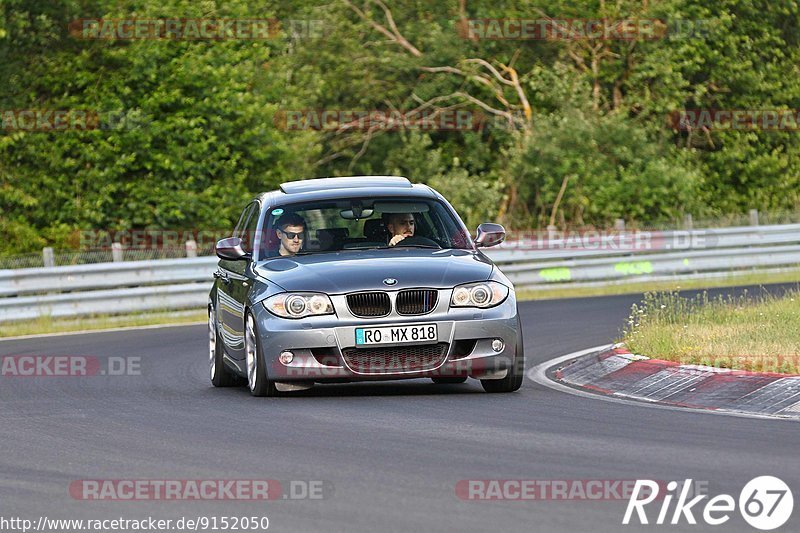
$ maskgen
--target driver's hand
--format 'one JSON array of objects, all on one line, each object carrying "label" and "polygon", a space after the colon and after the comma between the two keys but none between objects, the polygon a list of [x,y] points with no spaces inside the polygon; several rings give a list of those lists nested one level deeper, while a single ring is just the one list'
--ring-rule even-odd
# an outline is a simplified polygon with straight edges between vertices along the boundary
[{"label": "driver's hand", "polygon": [[406,238],[406,235],[402,234],[398,235],[395,235],[389,242],[389,246],[394,246],[399,242]]}]

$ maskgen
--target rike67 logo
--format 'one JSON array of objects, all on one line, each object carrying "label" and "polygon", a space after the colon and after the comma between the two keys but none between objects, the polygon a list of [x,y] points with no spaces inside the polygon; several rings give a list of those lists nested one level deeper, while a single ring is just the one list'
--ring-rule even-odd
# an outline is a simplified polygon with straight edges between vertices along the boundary
[{"label": "rike67 logo", "polygon": [[[622,521],[623,525],[635,524],[634,513],[640,524],[645,525],[650,523],[645,507],[656,500],[660,500],[661,506],[654,524],[680,524],[684,519],[687,524],[698,524],[694,513],[700,513],[706,524],[713,525],[721,525],[726,523],[736,509],[737,503],[733,496],[726,494],[721,494],[709,499],[704,506],[698,505],[709,495],[703,494],[689,499],[692,483],[692,479],[687,479],[681,487],[677,481],[672,481],[667,484],[665,493],[661,494],[659,490],[663,485],[651,480],[637,480],[630,498]],[[793,497],[790,487],[780,479],[772,476],[760,476],[749,481],[740,492],[738,500],[738,510],[749,525],[760,530],[773,530],[785,524],[791,516],[793,509]],[[676,495],[677,501],[670,517],[670,508]]]}]

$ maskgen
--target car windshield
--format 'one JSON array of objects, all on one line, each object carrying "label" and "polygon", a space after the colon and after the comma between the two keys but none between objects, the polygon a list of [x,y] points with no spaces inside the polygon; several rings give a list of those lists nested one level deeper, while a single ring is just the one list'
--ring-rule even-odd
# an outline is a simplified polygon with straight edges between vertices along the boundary
[{"label": "car windshield", "polygon": [[261,256],[266,258],[290,255],[299,255],[363,249],[388,249],[394,247],[413,247],[441,249],[471,249],[471,243],[461,224],[444,204],[437,200],[417,198],[347,198],[286,205],[273,207],[266,213],[265,237],[261,242]]}]

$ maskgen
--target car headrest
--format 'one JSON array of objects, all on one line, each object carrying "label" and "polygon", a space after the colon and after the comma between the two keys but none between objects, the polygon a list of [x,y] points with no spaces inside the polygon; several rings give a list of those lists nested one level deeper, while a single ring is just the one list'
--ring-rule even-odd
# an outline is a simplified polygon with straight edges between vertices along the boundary
[{"label": "car headrest", "polygon": [[388,235],[388,231],[383,224],[382,219],[370,219],[365,221],[364,228],[364,236],[370,240],[375,241],[386,241]]}]

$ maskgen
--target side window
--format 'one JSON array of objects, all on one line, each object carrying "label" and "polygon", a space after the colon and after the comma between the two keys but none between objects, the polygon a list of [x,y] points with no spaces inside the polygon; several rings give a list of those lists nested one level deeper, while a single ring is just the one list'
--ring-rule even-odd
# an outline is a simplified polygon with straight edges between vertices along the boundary
[{"label": "side window", "polygon": [[248,220],[245,224],[245,229],[243,238],[243,248],[245,252],[252,253],[256,244],[257,228],[260,216],[260,206],[257,202],[253,202],[251,211]]},{"label": "side window", "polygon": [[443,242],[442,235],[437,224],[439,218],[430,212],[418,215],[419,226],[426,233],[423,235],[439,242]]},{"label": "side window", "polygon": [[240,237],[244,229],[245,224],[252,209],[252,203],[246,206],[241,215],[236,225],[232,235],[234,237]]},{"label": "side window", "polygon": [[464,248],[468,246],[468,239],[447,210],[443,205],[437,203],[430,213],[432,230],[435,239],[443,246],[457,248]]},{"label": "side window", "polygon": [[[255,227],[258,222],[259,211],[259,206],[257,202],[251,202],[245,209],[242,214],[233,235],[242,239],[242,247],[245,252],[252,253],[255,236]],[[253,230],[251,232],[251,226],[253,226]]]}]

